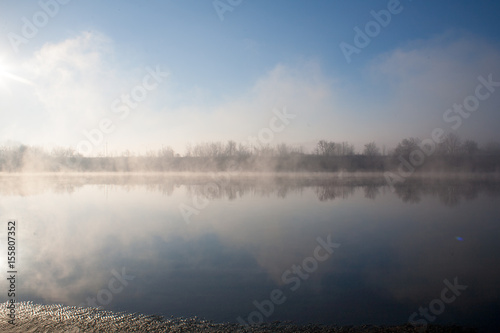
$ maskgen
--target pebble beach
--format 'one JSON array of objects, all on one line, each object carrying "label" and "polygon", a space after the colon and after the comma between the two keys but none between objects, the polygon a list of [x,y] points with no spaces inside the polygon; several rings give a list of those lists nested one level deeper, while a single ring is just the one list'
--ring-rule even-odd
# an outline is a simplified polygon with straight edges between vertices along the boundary
[{"label": "pebble beach", "polygon": [[16,319],[14,325],[10,323],[6,303],[2,304],[0,315],[0,331],[5,332],[62,332],[69,333],[92,332],[263,332],[318,332],[353,333],[364,332],[377,333],[381,332],[436,333],[451,333],[458,332],[467,333],[478,332],[474,329],[455,326],[444,326],[430,325],[426,327],[407,324],[396,326],[378,326],[372,325],[350,326],[317,325],[313,324],[303,325],[298,325],[288,322],[276,322],[250,326],[244,326],[233,323],[217,323],[197,318],[166,318],[159,316],[115,312],[94,308],[71,307],[60,305],[42,305],[29,302],[21,302],[16,304]]}]

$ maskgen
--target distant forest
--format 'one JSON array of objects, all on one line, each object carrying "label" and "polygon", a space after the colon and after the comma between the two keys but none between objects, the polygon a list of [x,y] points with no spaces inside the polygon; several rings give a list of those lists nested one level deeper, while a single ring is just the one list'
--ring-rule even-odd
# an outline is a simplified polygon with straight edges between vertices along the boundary
[{"label": "distant forest", "polygon": [[414,138],[403,139],[393,150],[384,153],[375,142],[366,143],[362,152],[356,152],[352,144],[345,142],[334,142],[323,140],[318,142],[313,152],[306,153],[303,148],[284,144],[251,147],[231,141],[203,143],[187,147],[186,153],[182,156],[169,147],[139,155],[133,155],[127,151],[117,156],[85,157],[69,148],[59,148],[48,151],[42,148],[23,145],[0,147],[0,172],[7,172],[185,172],[216,172],[221,171],[244,172],[356,172],[379,172],[395,170],[404,165],[413,165],[416,171],[437,172],[500,172],[500,143],[495,142],[480,146],[476,141],[462,139],[453,133],[445,136],[439,144]]}]

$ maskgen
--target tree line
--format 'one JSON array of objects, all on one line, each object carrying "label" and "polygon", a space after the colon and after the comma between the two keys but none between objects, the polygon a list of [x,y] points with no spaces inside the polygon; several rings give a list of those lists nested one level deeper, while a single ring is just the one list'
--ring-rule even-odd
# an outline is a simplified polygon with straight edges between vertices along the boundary
[{"label": "tree line", "polygon": [[[69,148],[56,148],[48,151],[39,147],[21,145],[0,147],[0,172],[135,172],[200,171],[243,171],[296,172],[383,171],[395,170],[403,159],[412,159],[412,153],[423,148],[424,141],[411,136],[400,141],[395,148],[387,152],[373,141],[365,144],[361,152],[356,152],[354,145],[347,142],[319,141],[313,151],[307,152],[302,147],[281,143],[276,145],[248,146],[231,140],[226,142],[207,142],[187,146],[185,154],[181,155],[168,146],[155,151],[149,151],[143,154],[133,154],[129,150],[115,156],[86,157]],[[475,140],[463,140],[457,135],[451,133],[446,135],[440,143],[435,146],[423,164],[418,169],[424,171],[433,171],[500,172],[500,143],[496,142],[480,145]]]}]

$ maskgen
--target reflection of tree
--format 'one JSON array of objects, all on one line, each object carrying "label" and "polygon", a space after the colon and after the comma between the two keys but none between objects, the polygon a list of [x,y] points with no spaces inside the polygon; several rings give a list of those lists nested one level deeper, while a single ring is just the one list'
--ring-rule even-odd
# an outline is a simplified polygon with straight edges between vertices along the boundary
[{"label": "reflection of tree", "polygon": [[440,200],[444,205],[452,207],[458,205],[460,201],[460,194],[457,187],[453,185],[449,185],[451,186],[442,186],[442,187],[438,189],[438,193],[437,193]]},{"label": "reflection of tree", "polygon": [[[380,194],[382,188],[387,186],[383,178],[371,177],[341,177],[330,175],[316,175],[304,174],[300,176],[294,175],[278,174],[262,176],[252,175],[243,175],[217,174],[210,176],[205,174],[189,175],[180,174],[176,175],[160,174],[153,175],[135,174],[102,174],[100,175],[74,175],[22,176],[0,176],[0,195],[19,195],[24,196],[42,193],[49,191],[60,193],[72,193],[86,185],[94,185],[128,191],[132,191],[137,188],[143,188],[152,192],[159,192],[164,195],[171,196],[178,187],[184,187],[188,195],[206,198],[210,200],[218,199],[233,200],[249,195],[263,197],[274,196],[284,198],[293,193],[301,193],[306,189],[312,189],[320,201],[334,200],[340,198],[346,199],[352,195],[357,188],[363,188],[365,197],[375,200]],[[436,196],[442,204],[449,206],[459,205],[462,200],[473,200],[481,193],[490,196],[500,196],[500,181],[493,179],[468,179],[412,178],[394,185],[395,193],[404,203],[417,203],[425,196]]]},{"label": "reflection of tree", "polygon": [[465,183],[462,190],[462,194],[465,200],[469,200],[467,201],[473,200],[477,198],[479,192],[477,188],[477,184],[476,186],[472,183]]},{"label": "reflection of tree", "polygon": [[420,202],[421,190],[416,186],[411,186],[414,184],[409,183],[408,184],[404,184],[396,186],[395,187],[395,192],[403,202],[408,203],[416,203]]},{"label": "reflection of tree", "polygon": [[256,178],[252,180],[246,179],[240,179],[236,177],[232,179],[223,181],[213,180],[208,180],[204,183],[198,184],[186,185],[187,191],[190,196],[196,196],[206,198],[210,200],[217,199],[227,199],[232,200],[250,194],[258,196],[266,197],[271,195],[275,195],[282,198],[286,198],[289,193],[302,191],[302,185],[294,181],[288,182],[277,181],[272,179],[266,179],[267,181],[260,178]]},{"label": "reflection of tree", "polygon": [[423,178],[421,179],[414,179],[395,185],[395,193],[405,202],[419,202],[422,196],[437,196],[440,202],[447,206],[453,207],[459,205],[461,200],[473,200],[478,197],[479,193],[484,193],[490,196],[500,195],[500,183],[497,181],[487,181],[480,179],[469,179],[465,178],[451,179],[435,179],[431,178],[427,179]]},{"label": "reflection of tree", "polygon": [[333,184],[335,185],[329,185],[319,186],[314,189],[317,195],[319,200],[322,201],[332,200],[337,198],[341,198],[345,199],[354,193],[355,187],[347,185],[339,185]]},{"label": "reflection of tree", "polygon": [[376,196],[380,194],[380,187],[382,186],[378,185],[371,184],[364,187],[365,197],[373,200],[377,197]]}]

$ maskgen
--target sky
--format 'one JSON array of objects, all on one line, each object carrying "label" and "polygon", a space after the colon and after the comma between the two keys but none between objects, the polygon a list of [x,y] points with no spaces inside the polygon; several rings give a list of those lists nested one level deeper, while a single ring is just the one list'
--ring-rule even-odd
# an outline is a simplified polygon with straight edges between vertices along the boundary
[{"label": "sky", "polygon": [[499,140],[500,72],[500,3],[496,1],[477,1],[383,0],[379,1],[219,0],[144,0],[140,1],[54,0],[26,1],[0,0],[0,145],[23,143],[47,148],[68,147],[85,155],[118,154],[125,150],[140,153],[169,146],[182,155],[186,146],[203,142],[232,140],[257,145],[286,143],[312,150],[319,140],[348,141],[361,151],[364,144],[373,141],[389,150],[405,137],[429,138],[436,127],[482,143]]}]

